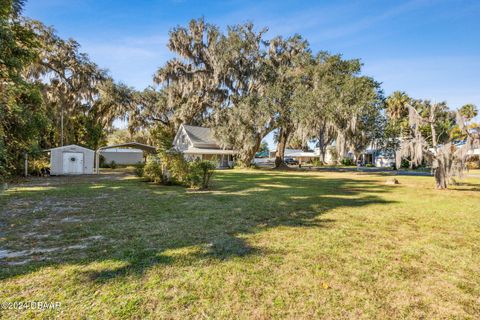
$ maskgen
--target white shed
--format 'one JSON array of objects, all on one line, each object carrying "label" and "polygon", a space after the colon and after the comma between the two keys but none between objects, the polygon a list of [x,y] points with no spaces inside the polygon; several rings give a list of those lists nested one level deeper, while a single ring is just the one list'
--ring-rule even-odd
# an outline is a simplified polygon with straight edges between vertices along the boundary
[{"label": "white shed", "polygon": [[50,150],[50,175],[59,175],[94,174],[95,151],[76,145],[70,145],[51,149]]}]

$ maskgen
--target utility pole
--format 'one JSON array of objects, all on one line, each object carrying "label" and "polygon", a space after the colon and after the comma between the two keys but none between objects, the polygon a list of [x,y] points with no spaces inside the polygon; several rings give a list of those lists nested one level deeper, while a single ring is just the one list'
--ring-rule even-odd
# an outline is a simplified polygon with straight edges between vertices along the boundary
[{"label": "utility pole", "polygon": [[24,154],[24,176],[27,177],[28,175],[28,154],[26,151]]},{"label": "utility pole", "polygon": [[61,145],[63,148],[64,142],[64,138],[63,134],[64,128],[64,115],[63,108],[63,104],[62,102],[61,111]]}]

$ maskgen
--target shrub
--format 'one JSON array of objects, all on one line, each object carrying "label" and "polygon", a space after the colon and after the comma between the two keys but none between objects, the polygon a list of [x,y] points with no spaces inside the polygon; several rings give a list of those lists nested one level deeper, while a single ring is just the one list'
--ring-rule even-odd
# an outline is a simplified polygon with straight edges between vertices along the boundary
[{"label": "shrub", "polygon": [[163,183],[171,184],[169,183],[185,185],[188,184],[188,180],[189,168],[188,162],[184,158],[182,153],[176,152],[161,152],[159,155],[161,162],[165,165],[163,166],[164,174],[164,179]]},{"label": "shrub", "polygon": [[144,170],[145,164],[143,163],[137,163],[139,164],[135,165],[135,169],[134,171],[135,175],[139,177],[143,177],[144,175]]},{"label": "shrub", "polygon": [[0,182],[3,182],[7,180],[8,171],[7,168],[7,154],[1,138],[0,140]]},{"label": "shrub", "polygon": [[480,156],[478,155],[472,155],[467,159],[466,166],[469,170],[478,169],[480,169]]},{"label": "shrub", "polygon": [[0,183],[2,183],[6,181],[7,179],[7,172],[6,168],[2,165],[0,163]]},{"label": "shrub", "polygon": [[153,156],[148,156],[145,164],[143,168],[143,177],[147,178],[148,180],[156,183],[160,183],[164,182],[162,168],[159,157]]},{"label": "shrub", "polygon": [[189,171],[188,178],[190,186],[195,188],[206,189],[209,187],[211,179],[214,173],[216,167],[215,163],[205,160],[203,161],[195,161],[189,164]]},{"label": "shrub", "polygon": [[143,170],[143,176],[152,182],[166,184],[178,184],[194,188],[205,189],[209,187],[216,165],[210,161],[200,161],[198,160],[190,163],[186,161],[181,153],[175,152],[162,152],[157,156],[149,156],[144,166],[142,167],[138,166],[136,170],[137,175]]},{"label": "shrub", "polygon": [[469,170],[480,169],[480,162],[470,161],[466,163],[466,166]]},{"label": "shrub", "polygon": [[367,166],[365,167],[374,167],[374,165],[370,163],[365,165]]},{"label": "shrub", "polygon": [[44,157],[43,158],[33,159],[29,162],[29,174],[36,176],[41,176],[43,171],[44,172],[50,165],[50,160]]},{"label": "shrub", "polygon": [[353,160],[350,158],[344,158],[341,160],[341,164],[345,166],[351,166],[355,165]]},{"label": "shrub", "polygon": [[318,167],[323,166],[323,165],[322,161],[321,161],[317,159],[316,159],[312,161],[312,165],[316,167]]},{"label": "shrub", "polygon": [[117,167],[117,166],[116,162],[112,160],[110,163],[109,167],[112,169],[116,169]]}]

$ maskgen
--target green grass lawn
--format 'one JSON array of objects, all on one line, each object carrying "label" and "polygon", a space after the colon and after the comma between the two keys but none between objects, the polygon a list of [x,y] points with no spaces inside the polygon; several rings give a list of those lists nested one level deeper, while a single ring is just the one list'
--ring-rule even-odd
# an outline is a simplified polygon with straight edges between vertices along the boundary
[{"label": "green grass lawn", "polygon": [[62,303],[59,308],[51,310],[0,310],[1,318],[157,318],[293,318],[368,318],[385,319],[480,318],[480,175],[467,179],[461,185],[445,191],[434,190],[432,177],[399,176],[400,186],[384,185],[386,177],[380,174],[333,172],[231,171],[217,171],[212,191],[192,192],[180,187],[151,185],[128,175],[103,175],[97,177],[53,178],[38,179],[13,188],[0,197],[0,249],[4,256],[0,261],[0,302],[45,301]]}]

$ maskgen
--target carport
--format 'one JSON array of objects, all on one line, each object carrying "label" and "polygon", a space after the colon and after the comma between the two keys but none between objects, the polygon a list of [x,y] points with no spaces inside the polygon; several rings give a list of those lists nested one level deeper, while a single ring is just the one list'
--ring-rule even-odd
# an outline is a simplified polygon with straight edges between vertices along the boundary
[{"label": "carport", "polygon": [[99,174],[100,168],[100,152],[103,150],[111,149],[116,148],[130,148],[139,149],[147,153],[151,154],[155,154],[158,152],[157,151],[156,147],[136,142],[130,142],[126,143],[118,144],[102,147],[100,148],[95,151],[95,163],[96,173]]}]

